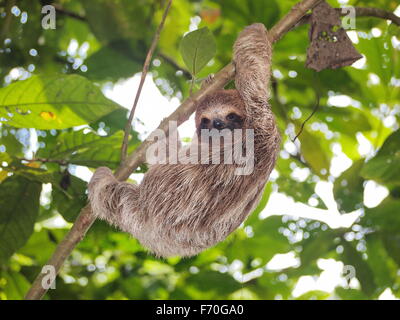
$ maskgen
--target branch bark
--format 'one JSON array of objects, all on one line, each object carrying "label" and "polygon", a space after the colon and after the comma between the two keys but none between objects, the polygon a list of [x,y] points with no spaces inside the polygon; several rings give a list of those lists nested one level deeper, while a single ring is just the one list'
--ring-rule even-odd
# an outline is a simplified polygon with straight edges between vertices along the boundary
[{"label": "branch bark", "polygon": [[87,21],[86,20],[85,16],[83,16],[74,12],[67,10],[61,6],[61,5],[57,3],[54,3],[52,4],[56,10],[57,13],[73,18],[83,22]]},{"label": "branch bark", "polygon": [[[355,7],[356,17],[374,17],[388,20],[397,25],[400,26],[400,17],[396,15],[392,12],[377,8],[365,7]],[[307,14],[300,19],[298,23],[296,23],[294,27],[296,27],[309,23],[311,15]],[[335,8],[335,9],[340,15],[341,16],[345,16],[348,12],[344,13],[342,12],[342,8]]]},{"label": "branch bark", "polygon": [[[196,102],[215,90],[223,88],[226,84],[234,78],[235,72],[234,66],[231,62],[215,75],[214,81],[209,85],[201,89],[190,97],[174,112],[167,118],[162,121],[158,129],[162,130],[168,134],[168,125],[169,121],[177,121],[178,125],[186,121],[195,110]],[[75,247],[83,238],[95,219],[91,212],[89,203],[81,211],[72,228],[56,249],[53,255],[47,263],[47,265],[52,265],[58,273],[63,263],[67,258]],[[294,6],[288,14],[283,18],[270,30],[269,35],[272,42],[276,42],[286,33],[311,9],[322,0],[303,0]],[[121,181],[126,180],[134,169],[144,162],[146,150],[152,141],[146,140],[130,155],[122,163],[115,173],[115,177]],[[41,299],[47,290],[42,287],[42,281],[45,274],[40,273],[35,280],[25,299]]]}]

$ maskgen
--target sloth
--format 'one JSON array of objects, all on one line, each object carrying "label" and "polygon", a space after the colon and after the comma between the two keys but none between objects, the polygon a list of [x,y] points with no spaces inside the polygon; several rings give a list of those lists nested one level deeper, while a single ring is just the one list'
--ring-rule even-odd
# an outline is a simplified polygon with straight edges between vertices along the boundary
[{"label": "sloth", "polygon": [[[239,35],[234,45],[235,89],[217,90],[198,101],[195,114],[196,132],[198,136],[203,130],[217,130],[252,129],[254,142],[254,168],[249,174],[236,174],[237,164],[199,164],[155,164],[150,167],[139,185],[117,181],[109,168],[101,167],[96,170],[88,186],[88,197],[91,204],[93,214],[135,237],[146,248],[158,257],[180,256],[185,257],[193,256],[222,241],[239,226],[255,208],[260,200],[264,187],[275,164],[279,150],[280,138],[275,119],[268,102],[272,47],[264,24],[256,23],[245,28]],[[201,139],[196,142],[201,145]]]}]

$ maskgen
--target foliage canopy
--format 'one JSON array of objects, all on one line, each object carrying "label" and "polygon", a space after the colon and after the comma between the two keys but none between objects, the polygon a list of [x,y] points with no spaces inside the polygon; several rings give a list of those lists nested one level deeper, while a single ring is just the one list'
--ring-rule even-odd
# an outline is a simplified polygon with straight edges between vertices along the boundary
[{"label": "foliage canopy", "polygon": [[[356,49],[365,56],[356,66],[316,73],[305,67],[308,27],[304,25],[291,31],[275,45],[273,60],[274,85],[271,101],[283,138],[282,149],[273,179],[266,187],[259,206],[246,222],[224,242],[190,259],[173,258],[158,260],[147,254],[135,239],[100,222],[96,223],[68,259],[57,281],[57,290],[49,290],[48,299],[221,299],[238,298],[261,299],[324,299],[330,297],[345,299],[377,299],[388,287],[395,296],[400,297],[400,28],[383,20],[357,17],[357,33],[352,31]],[[57,13],[57,29],[41,29],[41,6],[50,1],[3,1],[0,6],[0,165],[0,299],[21,299],[40,270],[71,225],[57,223],[61,218],[72,223],[86,202],[86,182],[76,175],[76,165],[94,169],[100,165],[117,168],[127,110],[102,95],[101,87],[140,72],[153,34],[162,16],[162,0],[102,0],[94,1],[60,0]],[[168,98],[177,97],[182,100],[188,96],[191,74],[199,78],[215,73],[231,60],[232,45],[238,33],[248,24],[261,21],[270,29],[298,0],[174,0],[159,42],[151,73],[161,92]],[[300,203],[324,210],[328,218],[333,208],[315,192],[319,181],[328,181],[332,187],[335,202],[342,215],[359,214],[359,218],[348,228],[337,228],[309,218],[263,211],[271,194],[282,193]],[[332,259],[354,267],[356,280],[350,282],[350,286],[338,285],[333,292],[312,291],[300,296],[293,296],[293,291],[300,277],[321,275],[321,259]],[[365,188],[376,183],[389,192],[382,202],[372,207],[367,205]],[[349,0],[348,5],[371,6],[393,11],[399,6],[396,0]],[[293,254],[298,263],[280,270],[265,266],[278,254]],[[317,95],[321,98],[319,108],[295,144],[290,141],[314,107]],[[203,40],[210,49],[190,66],[196,47]],[[128,151],[133,152],[141,140],[133,129]],[[345,158],[349,164],[342,172],[335,171],[335,163]],[[199,28],[198,34],[193,34],[180,44],[184,34],[195,27]],[[32,152],[38,161],[25,161]],[[333,0],[329,4],[338,8],[339,3]],[[146,171],[143,165],[137,172]]]}]

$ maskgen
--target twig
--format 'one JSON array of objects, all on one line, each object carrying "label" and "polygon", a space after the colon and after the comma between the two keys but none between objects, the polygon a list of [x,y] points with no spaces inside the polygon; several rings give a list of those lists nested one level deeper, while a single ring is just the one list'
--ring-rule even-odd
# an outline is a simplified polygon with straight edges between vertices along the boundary
[{"label": "twig", "polygon": [[299,131],[296,135],[292,141],[293,142],[295,142],[298,137],[299,137],[303,130],[305,125],[313,116],[316,112],[319,107],[320,103],[320,95],[317,91],[316,96],[316,102],[312,112],[306,119],[302,122],[301,127]]},{"label": "twig", "polygon": [[51,163],[56,163],[62,165],[67,165],[69,164],[68,161],[59,159],[53,159],[39,158],[29,159],[23,158],[19,158],[17,159],[21,161],[34,162]]},{"label": "twig", "polygon": [[[392,12],[377,8],[370,8],[356,7],[356,16],[363,17],[374,17],[389,20],[395,24],[399,26],[400,26],[400,17],[396,15]],[[341,12],[341,9],[337,9],[335,10],[340,10],[340,13],[342,16],[346,14]]]},{"label": "twig", "polygon": [[[400,26],[400,17],[396,15],[392,12],[377,8],[363,7],[354,7],[356,15],[356,17],[374,17],[388,20],[399,26]],[[308,14],[302,17],[302,19],[293,27],[295,28],[304,24],[305,24],[309,23],[311,15],[312,14]],[[345,12],[342,12],[342,8],[335,8],[335,9],[340,15],[341,16],[345,16],[349,13]]]},{"label": "twig", "polygon": [[318,109],[320,105],[320,93],[318,84],[319,82],[318,74],[315,71],[314,74],[314,79],[316,83],[317,88],[316,89],[316,100],[315,105],[311,114],[302,122],[301,127],[299,131],[296,135],[292,141],[293,142],[295,142],[302,132],[306,123],[311,119]]},{"label": "twig", "polygon": [[52,6],[57,10],[55,11],[63,15],[68,16],[72,18],[76,19],[80,21],[86,22],[86,17],[78,14],[71,11],[67,10],[61,6],[61,5],[57,3],[53,3]]},{"label": "twig", "polygon": [[[202,88],[190,97],[174,112],[167,118],[162,121],[158,129],[168,133],[168,125],[169,121],[177,121],[178,126],[188,119],[195,109],[195,102],[217,89],[223,88],[227,83],[233,79],[235,73],[233,64],[230,63],[215,75],[213,82],[209,85]],[[47,265],[53,265],[57,274],[65,260],[70,254],[75,247],[83,238],[95,219],[94,215],[92,215],[89,203],[81,211],[72,228],[66,236],[57,247],[53,255],[47,263]],[[273,27],[269,33],[271,41],[276,42],[295,25],[308,10],[313,8],[321,0],[304,0],[294,6],[290,12]],[[120,166],[114,176],[121,181],[126,180],[133,171],[144,161],[145,157],[146,149],[151,145],[152,141],[146,140],[130,155],[126,159]],[[42,287],[42,280],[45,274],[40,273],[35,280],[25,298],[28,299],[41,299],[47,290]]]},{"label": "twig", "polygon": [[74,12],[68,10],[64,8],[58,3],[53,3],[52,6],[57,10],[55,11],[65,16],[76,19],[80,21],[86,22],[86,17]]},{"label": "twig", "polygon": [[137,104],[142,90],[152,57],[160,36],[161,31],[163,27],[170,8],[171,6],[172,0],[168,0],[168,2],[166,6],[160,23],[153,39],[145,60],[138,89],[135,98],[134,103],[130,112],[128,120],[125,127],[123,141],[121,149],[121,163],[123,163],[126,158],[130,131]]}]

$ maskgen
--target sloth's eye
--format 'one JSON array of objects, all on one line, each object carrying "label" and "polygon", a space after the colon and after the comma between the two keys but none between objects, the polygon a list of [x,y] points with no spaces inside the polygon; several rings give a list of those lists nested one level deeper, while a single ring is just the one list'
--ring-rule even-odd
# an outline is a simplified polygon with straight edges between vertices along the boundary
[{"label": "sloth's eye", "polygon": [[203,125],[209,124],[210,120],[207,118],[202,118],[201,120],[201,124],[205,124]]},{"label": "sloth's eye", "polygon": [[239,118],[238,117],[235,113],[231,113],[227,115],[226,118],[226,119],[230,121],[233,121]]}]

